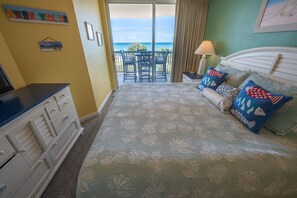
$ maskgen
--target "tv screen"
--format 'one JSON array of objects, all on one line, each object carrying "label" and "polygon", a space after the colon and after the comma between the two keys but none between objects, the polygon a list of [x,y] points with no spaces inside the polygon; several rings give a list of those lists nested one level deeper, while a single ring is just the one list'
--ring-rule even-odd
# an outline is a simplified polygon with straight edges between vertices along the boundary
[{"label": "tv screen", "polygon": [[12,90],[14,90],[14,88],[8,78],[1,64],[0,65],[0,95],[1,95]]}]

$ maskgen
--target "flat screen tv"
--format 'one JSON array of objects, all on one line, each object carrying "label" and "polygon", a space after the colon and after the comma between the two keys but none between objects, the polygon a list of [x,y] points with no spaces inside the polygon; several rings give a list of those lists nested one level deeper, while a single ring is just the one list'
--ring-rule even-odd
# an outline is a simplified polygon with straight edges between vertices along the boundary
[{"label": "flat screen tv", "polygon": [[14,88],[11,83],[6,74],[1,64],[0,65],[0,95],[1,95],[10,91],[14,90]]}]

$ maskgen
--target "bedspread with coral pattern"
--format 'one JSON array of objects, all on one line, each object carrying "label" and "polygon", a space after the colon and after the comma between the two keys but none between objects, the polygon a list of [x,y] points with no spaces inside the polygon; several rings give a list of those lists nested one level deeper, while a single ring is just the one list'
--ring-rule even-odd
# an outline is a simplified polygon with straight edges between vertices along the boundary
[{"label": "bedspread with coral pattern", "polygon": [[297,197],[297,132],[280,137],[268,131],[262,130],[259,135],[250,132],[235,118],[230,114],[224,114],[203,97],[196,88],[196,84],[186,83],[174,83],[170,84],[137,84],[123,85],[116,93],[114,100],[98,134],[95,139],[80,171],[77,188],[77,197],[136,197],[153,198],[162,197],[166,198],[181,197],[271,197]]}]

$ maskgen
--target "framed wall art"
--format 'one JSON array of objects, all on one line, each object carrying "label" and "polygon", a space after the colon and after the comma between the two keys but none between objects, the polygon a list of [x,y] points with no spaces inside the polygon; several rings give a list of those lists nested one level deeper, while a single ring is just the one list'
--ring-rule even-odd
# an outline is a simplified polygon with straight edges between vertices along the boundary
[{"label": "framed wall art", "polygon": [[94,32],[93,27],[93,25],[85,21],[85,24],[87,35],[88,40],[95,40]]},{"label": "framed wall art", "polygon": [[103,42],[102,33],[98,32],[96,32],[97,40],[98,46],[102,46],[103,44]]},{"label": "framed wall art", "polygon": [[68,23],[68,18],[65,12],[62,12],[47,10],[32,8],[25,7],[21,6],[15,6],[6,4],[3,6],[4,8],[7,16],[10,21],[23,22],[39,23],[58,24],[62,24],[67,25]]},{"label": "framed wall art", "polygon": [[262,4],[257,20],[256,25],[254,29],[254,33],[268,32],[291,31],[297,30],[297,0],[263,0]]}]

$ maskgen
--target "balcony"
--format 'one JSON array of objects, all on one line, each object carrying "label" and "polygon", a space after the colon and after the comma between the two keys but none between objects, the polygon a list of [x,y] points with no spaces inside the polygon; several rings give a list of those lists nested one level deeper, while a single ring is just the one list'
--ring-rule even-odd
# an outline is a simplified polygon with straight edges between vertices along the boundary
[{"label": "balcony", "polygon": [[[117,75],[118,82],[119,86],[125,83],[134,83],[136,82],[133,80],[125,80],[125,82],[123,80],[124,73],[123,66],[123,62],[122,58],[121,53],[120,51],[116,51],[114,52],[115,60],[115,64]],[[166,83],[170,82],[170,76],[172,68],[172,52],[170,51],[169,50],[166,62],[166,71],[167,81],[163,79],[155,79],[155,81],[153,82],[162,83],[160,82]],[[131,54],[131,56],[133,56],[138,53],[141,53],[138,51],[123,51],[126,53]],[[162,51],[155,51],[155,53],[156,55],[161,53],[165,53]],[[137,79],[136,83],[139,83],[139,78],[137,77]],[[138,68],[137,70],[137,76],[138,76]],[[158,65],[157,66],[158,68]]]}]

